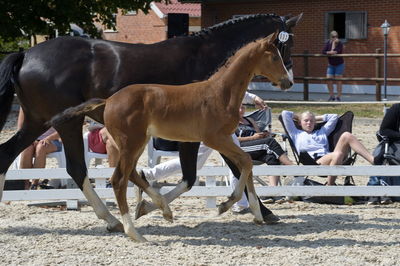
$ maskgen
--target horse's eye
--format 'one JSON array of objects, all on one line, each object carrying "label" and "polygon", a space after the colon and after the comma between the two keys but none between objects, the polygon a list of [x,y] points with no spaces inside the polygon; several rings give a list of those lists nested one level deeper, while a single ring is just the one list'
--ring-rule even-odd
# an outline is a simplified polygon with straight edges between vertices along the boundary
[{"label": "horse's eye", "polygon": [[280,58],[276,55],[275,54],[272,58],[273,61],[278,61],[279,59]]}]

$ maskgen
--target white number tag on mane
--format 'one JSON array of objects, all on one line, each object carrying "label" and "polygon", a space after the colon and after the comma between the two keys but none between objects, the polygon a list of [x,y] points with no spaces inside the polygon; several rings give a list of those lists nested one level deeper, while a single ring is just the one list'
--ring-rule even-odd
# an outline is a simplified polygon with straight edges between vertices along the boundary
[{"label": "white number tag on mane", "polygon": [[285,32],[286,31],[281,31],[278,36],[278,40],[282,43],[286,42],[289,38],[289,33]]}]

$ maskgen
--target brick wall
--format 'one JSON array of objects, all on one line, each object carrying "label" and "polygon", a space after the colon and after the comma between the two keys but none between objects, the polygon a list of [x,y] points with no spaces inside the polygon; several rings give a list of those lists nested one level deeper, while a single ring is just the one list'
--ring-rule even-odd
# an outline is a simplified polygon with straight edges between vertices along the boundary
[{"label": "brick wall", "polygon": [[[150,10],[148,14],[144,14],[144,13],[140,11],[135,15],[122,15],[120,12],[117,16],[117,29],[114,33],[109,31],[104,32],[105,39],[115,41],[133,43],[142,43],[149,44],[162,41],[167,38],[167,18],[160,19],[154,11]],[[196,17],[189,17],[189,26],[200,26],[201,22],[200,18]]]},{"label": "brick wall", "polygon": [[[376,48],[381,48],[383,54],[383,37],[380,26],[386,18],[392,26],[388,39],[388,53],[400,53],[400,1],[396,0],[384,0],[380,1],[370,0],[359,1],[347,0],[326,1],[318,0],[299,1],[297,0],[270,0],[263,2],[242,1],[244,3],[221,3],[217,4],[207,3],[202,3],[202,26],[207,27],[219,22],[232,18],[232,15],[239,14],[268,13],[275,13],[279,15],[284,15],[291,14],[296,15],[303,12],[303,18],[294,31],[295,45],[292,53],[302,53],[307,50],[311,53],[320,53],[325,43],[324,27],[325,13],[333,11],[367,11],[368,15],[368,40],[349,40],[345,45],[345,53],[375,53]],[[375,58],[345,58],[346,64],[345,76],[352,77],[375,77]],[[309,60],[310,76],[325,76],[327,58],[314,58]],[[400,57],[388,59],[388,77],[400,77]],[[299,58],[294,58],[295,67],[294,68],[295,76],[303,75],[303,59]]]}]

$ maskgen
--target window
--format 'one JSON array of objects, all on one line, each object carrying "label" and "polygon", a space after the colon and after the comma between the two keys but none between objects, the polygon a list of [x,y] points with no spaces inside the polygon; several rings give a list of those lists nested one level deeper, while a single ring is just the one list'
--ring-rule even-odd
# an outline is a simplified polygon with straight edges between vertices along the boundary
[{"label": "window", "polygon": [[367,12],[361,11],[360,12],[354,11],[349,12],[328,12],[326,15],[326,29],[325,36],[327,40],[329,37],[329,33],[334,30],[338,32],[340,39],[367,39]]},{"label": "window", "polygon": [[123,15],[128,16],[132,16],[137,15],[137,10],[128,10],[124,12]]}]

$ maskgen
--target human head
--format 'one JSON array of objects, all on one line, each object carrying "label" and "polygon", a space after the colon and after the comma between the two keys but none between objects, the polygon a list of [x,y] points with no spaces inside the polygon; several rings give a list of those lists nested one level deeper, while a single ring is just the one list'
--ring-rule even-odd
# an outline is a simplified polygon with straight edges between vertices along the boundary
[{"label": "human head", "polygon": [[299,116],[300,120],[299,123],[302,129],[308,133],[310,133],[314,130],[316,121],[315,116],[312,112],[308,111],[306,111],[300,114],[302,115]]},{"label": "human head", "polygon": [[336,38],[338,38],[338,34],[337,31],[331,31],[330,33],[330,37],[331,39]]},{"label": "human head", "polygon": [[239,113],[240,117],[243,117],[245,113],[246,109],[245,105],[241,104],[239,109]]}]

